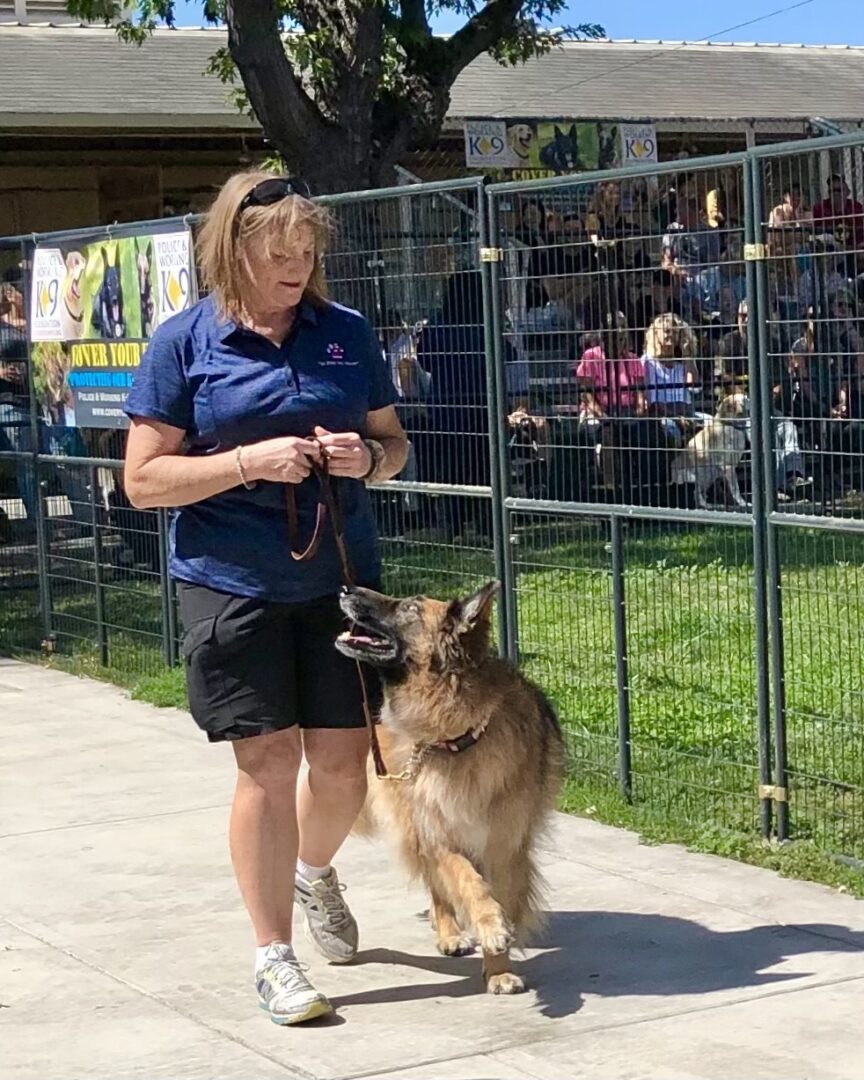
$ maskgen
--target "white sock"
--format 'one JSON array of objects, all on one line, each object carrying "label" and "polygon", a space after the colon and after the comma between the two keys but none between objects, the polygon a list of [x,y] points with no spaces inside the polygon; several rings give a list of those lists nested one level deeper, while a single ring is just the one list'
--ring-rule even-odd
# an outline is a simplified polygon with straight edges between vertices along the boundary
[{"label": "white sock", "polygon": [[313,866],[308,864],[298,857],[296,875],[307,882],[311,882],[319,880],[327,875],[330,869],[330,864],[322,867]]},{"label": "white sock", "polygon": [[260,946],[256,947],[255,969],[255,974],[262,969],[266,962],[268,950],[277,945],[281,959],[296,960],[293,944],[277,941],[264,946]]}]

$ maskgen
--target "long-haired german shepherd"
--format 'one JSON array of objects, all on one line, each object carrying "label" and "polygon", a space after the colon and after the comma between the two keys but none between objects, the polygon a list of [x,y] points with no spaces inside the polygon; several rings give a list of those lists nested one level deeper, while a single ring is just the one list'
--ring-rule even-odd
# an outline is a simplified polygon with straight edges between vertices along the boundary
[{"label": "long-haired german shepherd", "polygon": [[392,599],[362,588],[345,589],[340,606],[355,626],[336,641],[341,652],[376,668],[382,677],[384,696],[379,730],[381,747],[389,772],[403,780],[370,778],[370,793],[358,832],[368,832],[379,826],[396,840],[410,872],[424,881],[431,895],[431,912],[440,953],[461,956],[480,946],[487,990],[500,995],[524,991],[524,981],[512,971],[509,950],[514,941],[538,919],[539,881],[532,848],[556,801],[563,774],[563,741],[556,715],[542,693],[509,664],[492,655],[489,643],[490,619],[497,583],[491,583],[468,598],[448,603],[426,598]]}]

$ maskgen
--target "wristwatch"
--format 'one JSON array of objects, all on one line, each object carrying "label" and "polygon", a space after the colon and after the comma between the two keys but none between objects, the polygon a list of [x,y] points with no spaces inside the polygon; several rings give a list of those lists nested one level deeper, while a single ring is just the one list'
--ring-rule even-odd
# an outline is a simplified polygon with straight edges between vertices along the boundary
[{"label": "wristwatch", "polygon": [[367,482],[373,481],[385,460],[386,454],[384,448],[381,443],[373,439],[364,439],[363,441],[370,453],[371,459],[370,467],[361,479]]}]

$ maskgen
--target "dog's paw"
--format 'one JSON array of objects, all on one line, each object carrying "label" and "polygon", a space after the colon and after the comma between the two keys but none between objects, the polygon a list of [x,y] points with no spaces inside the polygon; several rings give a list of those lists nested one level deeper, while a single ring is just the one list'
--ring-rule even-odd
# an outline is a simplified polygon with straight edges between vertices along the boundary
[{"label": "dog's paw", "polygon": [[486,923],[478,924],[478,941],[483,953],[491,955],[499,955],[504,954],[510,949],[514,942],[514,933],[508,925],[497,919]]},{"label": "dog's paw", "polygon": [[496,995],[507,995],[523,993],[527,989],[523,979],[519,976],[511,972],[506,972],[499,974],[490,976],[487,981],[487,992]]},{"label": "dog's paw", "polygon": [[442,955],[456,957],[465,956],[474,953],[475,949],[475,942],[468,935],[452,935],[439,937],[437,941],[437,948]]}]

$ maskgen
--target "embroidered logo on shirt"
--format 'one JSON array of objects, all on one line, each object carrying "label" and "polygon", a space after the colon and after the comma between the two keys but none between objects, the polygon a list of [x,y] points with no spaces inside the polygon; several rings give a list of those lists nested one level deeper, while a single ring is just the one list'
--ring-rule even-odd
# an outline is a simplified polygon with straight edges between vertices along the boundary
[{"label": "embroidered logo on shirt", "polygon": [[345,351],[342,345],[334,341],[327,345],[325,351],[328,359],[320,361],[320,365],[325,367],[334,366],[356,366],[361,362],[358,360],[352,360],[346,359]]}]

